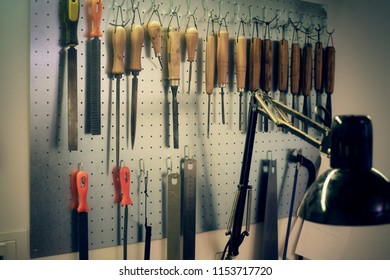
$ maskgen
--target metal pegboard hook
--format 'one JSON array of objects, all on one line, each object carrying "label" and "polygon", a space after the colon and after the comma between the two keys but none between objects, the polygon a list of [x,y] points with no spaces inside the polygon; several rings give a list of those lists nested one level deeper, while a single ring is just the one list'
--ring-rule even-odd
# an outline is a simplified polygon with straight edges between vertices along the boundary
[{"label": "metal pegboard hook", "polygon": [[132,0],[131,2],[132,6],[131,4],[131,9],[133,16],[132,22],[131,25],[133,25],[135,21],[136,13],[136,11],[138,16],[139,22],[142,25],[143,24],[141,18],[140,10],[139,9],[140,1],[137,1],[137,4],[134,4],[135,0],[134,1]]},{"label": "metal pegboard hook", "polygon": [[193,13],[189,13],[189,14],[186,26],[186,31],[188,28],[191,17],[193,19],[194,25],[196,29],[198,29],[196,21],[195,15],[197,8],[197,7],[195,8]]},{"label": "metal pegboard hook", "polygon": [[[334,46],[333,41],[333,34],[335,31],[335,29],[333,29],[330,33],[327,29],[326,31],[328,35],[328,37],[327,46]],[[331,45],[330,44],[331,42]]]},{"label": "metal pegboard hook", "polygon": [[185,145],[184,148],[184,157],[185,159],[189,159],[189,149],[188,145]]},{"label": "metal pegboard hook", "polygon": [[212,9],[208,15],[208,20],[206,34],[206,42],[208,37],[210,24],[211,24],[211,29],[212,35],[215,35],[214,22],[213,14],[213,10]]},{"label": "metal pegboard hook", "polygon": [[[276,12],[272,19],[267,21],[266,19],[267,17],[267,9],[265,6],[263,9],[263,16],[264,20],[259,20],[262,24],[266,24],[265,25],[264,39],[270,39],[271,37],[270,31],[270,27],[271,23],[277,19],[278,18],[278,14]],[[267,36],[268,33],[268,38]]]},{"label": "metal pegboard hook", "polygon": [[179,29],[180,27],[179,21],[179,17],[178,13],[181,7],[181,5],[178,6],[177,6],[172,10],[171,11],[171,15],[170,20],[168,26],[168,32],[173,18],[175,17],[176,18],[177,26]]},{"label": "metal pegboard hook", "polygon": [[162,26],[162,23],[161,18],[159,12],[159,8],[160,4],[156,5],[158,6],[154,5],[153,8],[152,12],[148,20],[147,25],[148,27],[148,25],[150,22],[150,21],[154,14],[155,15],[156,15],[161,26]]},{"label": "metal pegboard hook", "polygon": [[167,167],[167,172],[169,175],[172,171],[172,161],[170,156],[169,156],[166,161]]},{"label": "metal pegboard hook", "polygon": [[145,167],[144,160],[142,159],[139,160],[140,175],[141,177],[145,172]]},{"label": "metal pegboard hook", "polygon": [[[124,6],[125,2],[125,0],[122,0],[122,1],[121,5],[118,5],[116,1],[114,1],[114,5],[117,7],[117,11],[115,19],[115,23],[114,24],[110,23],[111,25],[115,26],[114,33],[116,32],[116,28],[117,26],[121,26],[123,27],[128,24],[128,23],[130,20],[131,19],[125,20],[123,16],[123,11],[122,7]],[[118,20],[120,16],[121,20],[121,24],[118,24]]]}]

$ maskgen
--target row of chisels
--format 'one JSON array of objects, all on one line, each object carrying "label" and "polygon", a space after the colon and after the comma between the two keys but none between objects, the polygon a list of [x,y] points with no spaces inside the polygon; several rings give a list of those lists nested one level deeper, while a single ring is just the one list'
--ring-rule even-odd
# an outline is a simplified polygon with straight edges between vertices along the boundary
[{"label": "row of chisels", "polygon": [[[208,96],[207,138],[210,134],[210,98],[216,85],[220,88],[221,120],[222,124],[226,124],[224,100],[230,72],[234,70],[237,89],[239,93],[238,128],[242,133],[247,132],[244,123],[243,97],[246,92],[254,92],[261,90],[287,104],[286,94],[291,93],[292,97],[291,107],[312,119],[310,99],[313,81],[316,94],[315,118],[317,122],[328,124],[331,117],[331,96],[334,87],[335,65],[335,52],[333,41],[324,48],[320,39],[324,27],[318,27],[318,37],[313,51],[312,42],[313,27],[304,28],[300,22],[292,22],[290,18],[287,24],[282,25],[283,32],[282,39],[277,41],[271,39],[270,26],[277,16],[269,21],[262,21],[254,17],[248,22],[240,20],[238,35],[234,38],[230,38],[226,19],[210,15],[205,40],[206,47],[205,56],[205,91]],[[166,67],[167,78],[172,93],[171,112],[172,117],[173,147],[179,149],[179,111],[178,92],[182,73],[180,69],[184,46],[187,50],[187,63],[189,61],[188,94],[191,90],[192,68],[199,39],[199,34],[193,13],[194,27],[189,26],[190,16],[184,32],[179,25],[178,7],[172,10],[168,27],[163,29],[158,9],[154,9],[147,23],[141,24],[133,24],[138,6],[132,8],[133,18],[130,26],[126,26],[131,20],[124,19],[122,7],[115,2],[117,10],[115,22],[104,34],[110,38],[106,39],[108,55],[113,57],[107,60],[106,71],[111,77],[116,79],[116,135],[117,165],[119,165],[120,117],[120,100],[122,76],[132,74],[131,101],[131,115],[127,127],[131,126],[131,147],[134,148],[136,139],[138,87],[138,78],[142,69],[142,51],[146,36],[149,40],[162,69]],[[90,57],[87,93],[90,97],[90,125],[92,136],[101,134],[101,46],[100,38],[103,34],[100,29],[100,21],[102,20],[103,0],[86,0],[87,34],[90,41]],[[78,150],[77,75],[77,26],[80,4],[78,0],[66,0],[66,17],[68,56],[68,143],[69,150]],[[291,46],[285,36],[285,30],[289,25],[293,26],[293,34]],[[247,25],[254,26],[251,38],[246,37],[244,30]],[[269,121],[265,118],[262,122],[262,131],[269,132]],[[327,95],[326,107],[322,105],[322,94],[324,90]],[[305,35],[304,44],[300,46],[298,32]],[[265,26],[263,39],[259,35],[259,25]],[[234,69],[229,69],[230,56],[234,56]],[[162,54],[163,46],[162,39],[166,39],[166,55]],[[303,107],[299,101],[299,96],[303,96]],[[155,13],[159,20],[150,20]],[[292,119],[292,123],[297,126],[296,120]],[[177,24],[172,23],[175,17]],[[165,30],[166,36],[162,35]]]}]

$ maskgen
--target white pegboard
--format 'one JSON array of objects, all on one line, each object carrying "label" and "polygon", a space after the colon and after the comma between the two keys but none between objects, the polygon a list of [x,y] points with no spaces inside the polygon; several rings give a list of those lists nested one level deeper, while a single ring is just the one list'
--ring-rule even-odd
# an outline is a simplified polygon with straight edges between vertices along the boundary
[{"label": "white pegboard", "polygon": [[[289,15],[295,19],[302,17],[307,22],[319,23],[327,16],[324,7],[306,2],[270,0],[264,1],[209,1],[201,1],[195,14],[199,31],[199,39],[196,57],[193,67],[192,92],[187,95],[188,63],[183,50],[181,69],[181,81],[178,92],[180,149],[173,149],[171,123],[171,92],[167,85],[166,72],[161,70],[148,40],[145,41],[142,56],[143,69],[139,76],[137,135],[134,151],[126,137],[127,97],[131,88],[131,76],[124,75],[121,81],[121,145],[120,157],[131,170],[131,195],[134,205],[129,207],[129,243],[144,241],[144,183],[140,173],[139,160],[143,158],[149,178],[148,220],[153,228],[153,240],[166,237],[165,223],[166,195],[167,158],[171,157],[173,171],[179,171],[181,160],[184,156],[184,146],[188,146],[190,155],[196,159],[198,164],[197,193],[197,232],[226,228],[240,174],[245,139],[245,135],[238,131],[238,95],[236,91],[234,71],[234,39],[237,34],[239,17],[258,16],[262,19],[266,8],[266,17],[272,17],[278,10],[285,19]],[[115,81],[106,74],[107,56],[107,29],[114,20],[113,1],[104,1],[102,23],[103,36],[101,40],[101,95],[102,135],[91,135],[86,124],[86,59],[88,55],[84,0],[81,5],[78,33],[79,40],[78,51],[79,151],[68,151],[67,136],[67,104],[66,49],[61,48],[62,29],[60,22],[59,1],[31,1],[30,50],[31,58],[30,87],[31,225],[31,258],[72,252],[72,216],[69,208],[70,198],[69,174],[81,163],[90,176],[88,200],[89,208],[89,244],[91,249],[114,246],[121,243],[123,209],[113,202],[114,190],[111,171],[115,164]],[[273,159],[278,161],[279,217],[287,217],[295,164],[288,162],[288,153],[301,147],[304,156],[314,161],[318,156],[318,150],[296,137],[278,130],[262,133],[259,129],[256,136],[249,184],[254,187],[252,223],[259,221],[259,186],[261,179],[261,162],[271,150]],[[211,98],[211,131],[209,140],[207,136],[207,98],[204,87],[204,59],[208,14],[211,10],[215,13],[226,14],[230,34],[229,81],[225,98],[226,124],[221,123],[220,91],[217,87]],[[170,17],[170,10],[180,5],[179,16],[182,32],[187,22],[187,14],[195,9],[195,3],[174,0],[170,1],[154,1],[158,6],[163,27],[167,27]],[[152,1],[141,1],[139,6],[142,20],[145,24],[152,13]],[[301,170],[295,206],[302,197],[307,177],[306,172]],[[272,40],[280,40],[281,34],[271,26]],[[290,26],[285,35],[291,46],[292,30]],[[252,28],[246,25],[246,33],[249,39]],[[249,92],[243,99],[249,103]],[[303,35],[299,40],[303,45]],[[312,92],[312,105],[315,98]],[[291,93],[288,98],[291,105]]]}]

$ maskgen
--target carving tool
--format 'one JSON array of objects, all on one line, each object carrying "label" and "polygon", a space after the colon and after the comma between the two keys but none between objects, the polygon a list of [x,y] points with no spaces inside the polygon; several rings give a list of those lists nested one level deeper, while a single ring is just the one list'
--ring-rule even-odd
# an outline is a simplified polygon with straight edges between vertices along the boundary
[{"label": "carving tool", "polygon": [[121,162],[121,166],[119,172],[120,184],[122,192],[121,206],[125,207],[124,220],[124,224],[123,245],[123,259],[127,261],[127,246],[128,224],[128,205],[132,205],[132,201],[130,197],[130,171],[128,167],[123,165],[123,162]]},{"label": "carving tool", "polygon": [[320,29],[316,29],[318,33],[318,39],[316,43],[315,42],[314,59],[314,86],[316,93],[316,108],[315,121],[320,122],[321,115],[319,110],[322,106],[322,97],[321,99],[323,88],[323,59],[324,51],[322,43],[320,40]]},{"label": "carving tool", "polygon": [[87,172],[83,171],[78,171],[76,176],[76,180],[77,190],[79,202],[77,209],[79,222],[79,260],[88,260],[89,256],[88,251],[88,213],[89,209],[87,204],[88,184],[88,176]]},{"label": "carving tool", "polygon": [[217,66],[218,82],[218,86],[219,86],[221,90],[220,95],[221,93],[221,99],[222,119],[222,123],[225,124],[225,120],[224,97],[224,88],[226,87],[227,83],[228,61],[228,44],[229,34],[226,27],[226,30],[219,30],[217,37]]},{"label": "carving tool", "polygon": [[[335,47],[333,46],[332,31],[329,35],[327,47],[325,49],[325,54],[324,52],[325,58],[325,91],[327,96],[326,105],[326,109],[329,114],[328,115],[329,120],[325,121],[328,123],[331,123],[332,117],[332,109],[331,94],[332,96],[334,90],[335,68]],[[329,41],[331,41],[332,45],[329,45]]]},{"label": "carving tool", "polygon": [[90,86],[91,92],[91,131],[92,135],[101,135],[101,74],[100,76],[101,66],[100,60],[101,58],[101,43],[99,37],[102,37],[102,33],[100,29],[100,25],[102,14],[102,0],[91,0],[91,7],[92,29],[90,35],[93,38],[91,43],[92,47],[91,66],[91,82]]},{"label": "carving tool", "polygon": [[[262,75],[263,84],[263,90],[268,94],[271,92],[272,88],[272,42],[270,38],[265,38],[263,41],[263,72],[262,70],[263,76]],[[263,126],[263,130],[264,132],[268,132],[269,126],[268,119],[264,118]],[[268,28],[267,29],[270,27],[267,24]],[[269,35],[269,31],[268,29],[268,33]]]},{"label": "carving tool", "polygon": [[280,100],[283,104],[287,103],[286,99],[286,95],[288,90],[288,86],[289,64],[289,52],[288,54],[289,48],[288,41],[284,38],[279,41],[278,52],[278,90],[280,91],[281,97],[280,95]]},{"label": "carving tool", "polygon": [[214,87],[215,72],[216,60],[216,44],[215,35],[213,31],[211,35],[207,35],[206,42],[206,60],[205,71],[206,89],[206,93],[208,96],[208,107],[207,128],[207,138],[209,138],[210,130],[210,98],[213,93]]},{"label": "carving tool", "polygon": [[254,22],[254,29],[256,26],[256,35],[251,38],[250,50],[249,67],[249,90],[253,93],[257,91],[260,87],[261,68],[262,50],[262,41],[260,37],[258,37],[258,21]]},{"label": "carving tool", "polygon": [[[311,118],[311,106],[310,97],[312,86],[312,63],[313,65],[312,52],[313,52],[311,44],[307,41],[307,33],[306,35],[306,42],[304,48],[303,46],[302,61],[302,91],[304,98],[303,108],[302,113],[306,116],[310,118]],[[304,131],[307,132],[308,128],[306,124],[304,122]]]},{"label": "carving tool", "polygon": [[[300,73],[301,51],[300,46],[298,42],[293,42],[291,48],[291,91],[293,99],[292,102],[292,109],[298,111],[299,111],[299,97],[298,95],[300,91]],[[298,126],[298,124],[296,118],[293,118],[292,122],[294,126]]]},{"label": "carving tool", "polygon": [[[112,72],[116,79],[116,158],[117,174],[119,171],[120,147],[120,82],[123,74],[125,70],[124,67],[124,53],[126,37],[125,31],[124,27],[120,26],[116,26],[112,34],[113,54],[113,65]],[[119,176],[119,174],[116,175]]]},{"label": "carving tool", "polygon": [[66,41],[66,45],[69,47],[67,52],[68,68],[68,149],[71,151],[78,150],[78,109],[77,86],[77,49],[74,47],[78,45],[77,29],[79,17],[80,4],[78,0],[67,0],[66,5],[66,11],[65,15],[66,19],[66,28],[67,32]]},{"label": "carving tool", "polygon": [[180,61],[181,57],[180,38],[180,34],[179,27],[168,27],[168,42],[167,46],[168,56],[168,74],[169,84],[171,88],[172,94],[172,104],[173,126],[173,138],[174,148],[177,149],[179,148],[179,135],[178,128],[179,130],[178,117],[178,105],[177,96],[178,88],[180,81]]},{"label": "carving tool", "polygon": [[242,128],[242,97],[245,90],[246,71],[247,63],[247,40],[245,36],[241,35],[237,37],[236,44],[236,76],[237,88],[239,92],[239,129],[241,132]]},{"label": "carving tool", "polygon": [[161,39],[161,34],[162,30],[161,25],[158,21],[152,21],[147,24],[147,29],[149,36],[151,39],[152,46],[155,54],[155,57],[157,57],[161,67],[162,69],[163,67],[161,55],[161,46],[162,48]]},{"label": "carving tool", "polygon": [[128,35],[129,41],[127,45],[129,48],[128,52],[129,56],[125,59],[129,60],[128,70],[133,74],[132,83],[131,118],[131,141],[132,149],[134,148],[136,131],[137,111],[138,84],[138,75],[142,69],[141,60],[141,55],[142,47],[144,40],[144,28],[140,25],[132,25],[130,29],[129,36]]},{"label": "carving tool", "polygon": [[195,27],[187,28],[185,34],[185,38],[187,50],[187,60],[190,64],[189,65],[189,69],[188,88],[188,94],[190,94],[190,90],[192,73],[192,63],[194,62],[195,54],[196,49],[198,40],[198,31],[195,24]]}]

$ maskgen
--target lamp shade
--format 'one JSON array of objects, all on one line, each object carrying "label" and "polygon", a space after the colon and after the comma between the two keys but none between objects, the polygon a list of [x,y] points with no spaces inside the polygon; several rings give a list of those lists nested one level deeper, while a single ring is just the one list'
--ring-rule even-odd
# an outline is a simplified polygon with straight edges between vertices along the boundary
[{"label": "lamp shade", "polygon": [[387,178],[378,171],[372,168],[372,124],[370,118],[366,116],[350,116],[336,116],[332,122],[331,131],[331,143],[330,159],[331,169],[322,174],[309,188],[303,198],[298,210],[298,215],[305,220],[325,224],[353,226],[374,225],[390,223],[390,184]]}]

